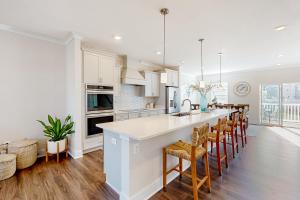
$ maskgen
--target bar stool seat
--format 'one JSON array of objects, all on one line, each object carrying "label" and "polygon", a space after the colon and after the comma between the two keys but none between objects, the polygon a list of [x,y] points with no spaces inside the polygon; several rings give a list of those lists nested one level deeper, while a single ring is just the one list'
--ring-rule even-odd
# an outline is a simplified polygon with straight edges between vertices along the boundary
[{"label": "bar stool seat", "polygon": [[[217,140],[217,135],[219,135],[215,132],[210,132],[208,135],[208,141],[212,142],[216,142]],[[225,135],[222,133],[220,133],[219,136],[219,141],[222,141],[224,139]]]},{"label": "bar stool seat", "polygon": [[[192,145],[188,143],[184,142],[180,140],[175,143],[170,145],[166,148],[166,152],[171,155],[188,160],[191,160],[191,153]],[[198,146],[195,150],[195,158],[198,159],[202,157],[206,153],[206,149],[202,147]]]}]

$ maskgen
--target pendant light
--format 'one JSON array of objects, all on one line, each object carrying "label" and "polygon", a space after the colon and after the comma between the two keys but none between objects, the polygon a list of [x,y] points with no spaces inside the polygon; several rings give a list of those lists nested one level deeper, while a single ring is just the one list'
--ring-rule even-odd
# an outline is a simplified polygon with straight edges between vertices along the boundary
[{"label": "pendant light", "polygon": [[199,87],[201,88],[205,88],[205,84],[203,76],[203,43],[204,39],[200,38],[202,39],[197,40],[201,43],[201,79]]},{"label": "pendant light", "polygon": [[[163,46],[164,44],[163,51],[163,65],[165,68],[165,64],[166,48],[166,16],[169,12],[170,11],[166,8],[162,8],[160,11],[161,15],[163,15],[163,38],[164,42]],[[161,83],[167,83],[167,73],[161,73]]]},{"label": "pendant light", "polygon": [[218,52],[219,60],[219,71],[220,69],[219,77],[219,81],[218,88],[223,88],[222,81],[222,55],[223,55],[221,51],[219,54]]}]

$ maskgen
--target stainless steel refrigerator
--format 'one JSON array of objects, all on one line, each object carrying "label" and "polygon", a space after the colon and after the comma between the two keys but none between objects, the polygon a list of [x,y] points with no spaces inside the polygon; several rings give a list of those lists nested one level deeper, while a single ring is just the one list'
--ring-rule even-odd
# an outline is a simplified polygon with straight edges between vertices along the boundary
[{"label": "stainless steel refrigerator", "polygon": [[175,113],[180,111],[180,91],[178,87],[166,87],[166,112],[169,113]]}]

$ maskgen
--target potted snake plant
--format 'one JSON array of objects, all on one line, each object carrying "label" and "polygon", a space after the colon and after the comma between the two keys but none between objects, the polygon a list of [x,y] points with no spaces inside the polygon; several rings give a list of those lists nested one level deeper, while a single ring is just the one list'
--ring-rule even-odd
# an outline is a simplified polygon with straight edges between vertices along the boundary
[{"label": "potted snake plant", "polygon": [[37,120],[43,127],[44,136],[48,137],[50,139],[47,141],[48,149],[48,153],[55,154],[57,153],[57,142],[59,146],[59,152],[61,152],[65,151],[66,143],[66,139],[68,135],[74,133],[73,127],[75,123],[71,121],[71,117],[70,115],[66,117],[63,124],[61,120],[55,117],[54,119],[49,114],[48,116],[48,120],[49,124],[47,124],[41,120]]}]

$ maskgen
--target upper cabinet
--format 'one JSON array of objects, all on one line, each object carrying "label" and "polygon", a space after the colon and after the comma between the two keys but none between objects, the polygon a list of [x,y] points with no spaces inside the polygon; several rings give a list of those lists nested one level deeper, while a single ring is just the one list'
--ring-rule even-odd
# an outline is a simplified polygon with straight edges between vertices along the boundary
[{"label": "upper cabinet", "polygon": [[179,75],[178,71],[167,69],[165,69],[165,70],[167,74],[167,81],[166,86],[170,86],[177,87],[179,86]]},{"label": "upper cabinet", "polygon": [[160,91],[160,74],[157,72],[147,72],[146,70],[145,75],[145,79],[147,83],[146,82],[145,89],[145,96],[148,97],[158,97],[160,94],[159,89]]},{"label": "upper cabinet", "polygon": [[87,83],[97,83],[105,85],[114,86],[115,82],[114,83],[114,79],[116,60],[114,56],[104,55],[87,51],[83,51],[84,82]]}]

